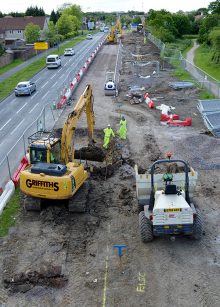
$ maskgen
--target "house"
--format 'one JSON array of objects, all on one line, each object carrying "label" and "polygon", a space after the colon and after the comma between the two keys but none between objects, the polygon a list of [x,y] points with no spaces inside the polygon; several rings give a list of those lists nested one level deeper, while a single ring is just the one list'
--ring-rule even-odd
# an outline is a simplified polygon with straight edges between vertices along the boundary
[{"label": "house", "polygon": [[25,38],[24,31],[26,26],[30,23],[32,23],[39,26],[40,27],[41,35],[43,35],[43,32],[48,29],[48,27],[49,17],[43,16],[39,16],[35,17],[31,16],[18,17],[6,16],[2,18],[0,18],[0,41],[4,41],[6,46],[8,42],[12,43],[11,42],[19,40],[25,40]]}]

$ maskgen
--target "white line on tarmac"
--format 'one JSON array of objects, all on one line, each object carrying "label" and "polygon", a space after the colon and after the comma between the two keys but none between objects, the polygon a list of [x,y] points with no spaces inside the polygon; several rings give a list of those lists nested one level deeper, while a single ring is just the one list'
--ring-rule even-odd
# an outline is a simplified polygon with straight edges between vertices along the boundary
[{"label": "white line on tarmac", "polygon": [[63,79],[65,75],[66,74],[63,74],[58,78],[61,79],[59,78]]},{"label": "white line on tarmac", "polygon": [[33,99],[35,97],[36,93],[33,95],[32,96],[30,99]]},{"label": "white line on tarmac", "polygon": [[31,113],[32,113],[32,112],[39,104],[40,103],[36,103],[34,107],[28,112]]},{"label": "white line on tarmac", "polygon": [[65,66],[69,63],[68,62],[63,65]]},{"label": "white line on tarmac", "polygon": [[57,80],[52,86],[53,87],[57,84]]},{"label": "white line on tarmac", "polygon": [[0,132],[11,120],[10,118],[0,129]]},{"label": "white line on tarmac", "polygon": [[16,127],[10,134],[11,135],[14,133],[23,122],[25,119],[23,119]]},{"label": "white line on tarmac", "polygon": [[27,105],[27,101],[16,113],[17,114]]},{"label": "white line on tarmac", "polygon": [[40,88],[44,88],[48,83],[48,80],[47,82]]},{"label": "white line on tarmac", "polygon": [[55,74],[49,79],[53,79],[55,76],[56,78],[56,74]]},{"label": "white line on tarmac", "polygon": [[48,92],[50,91],[48,91],[41,97],[43,98],[50,93]]},{"label": "white line on tarmac", "polygon": [[15,98],[10,102],[14,102],[16,99]]},{"label": "white line on tarmac", "polygon": [[42,78],[38,78],[38,79],[34,81],[36,83],[37,82]]}]

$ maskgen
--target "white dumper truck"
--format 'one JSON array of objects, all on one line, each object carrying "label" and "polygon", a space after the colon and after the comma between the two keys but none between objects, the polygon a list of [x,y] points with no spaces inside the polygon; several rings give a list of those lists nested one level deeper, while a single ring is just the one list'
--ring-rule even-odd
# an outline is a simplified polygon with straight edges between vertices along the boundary
[{"label": "white dumper truck", "polygon": [[[203,223],[201,214],[199,209],[193,204],[192,199],[193,193],[195,189],[198,176],[197,172],[190,168],[186,162],[182,160],[175,160],[170,158],[166,160],[159,160],[153,163],[148,174],[138,174],[138,166],[135,166],[136,180],[136,188],[139,211],[139,225],[142,242],[148,242],[152,241],[154,237],[158,236],[167,235],[174,237],[178,235],[187,235],[194,239],[201,239],[203,232]],[[182,164],[184,172],[173,173],[169,172],[161,173],[155,173],[155,170],[158,169],[160,164],[166,164],[166,167],[172,164],[178,166]]]}]

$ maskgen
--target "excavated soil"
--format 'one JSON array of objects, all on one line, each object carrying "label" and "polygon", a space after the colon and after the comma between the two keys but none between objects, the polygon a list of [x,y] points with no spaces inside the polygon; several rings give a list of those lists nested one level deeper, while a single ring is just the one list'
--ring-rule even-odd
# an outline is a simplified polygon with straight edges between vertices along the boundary
[{"label": "excavated soil", "polygon": [[[170,65],[163,65],[160,61],[158,49],[149,42],[144,45],[143,35],[136,33],[127,33],[122,42],[122,64],[120,71],[119,96],[115,98],[104,96],[105,75],[107,71],[114,71],[118,47],[112,44],[104,46],[80,84],[74,96],[74,105],[88,83],[92,85],[96,120],[95,140],[98,147],[102,148],[103,130],[109,122],[117,135],[107,153],[108,163],[88,162],[88,168],[93,169],[89,181],[86,214],[70,214],[64,205],[47,207],[39,214],[20,210],[15,227],[11,229],[8,236],[1,239],[0,254],[0,306],[19,306],[123,307],[150,306],[177,307],[216,307],[220,305],[219,289],[220,285],[220,215],[219,202],[220,166],[219,141],[207,132],[197,107],[199,89],[175,90],[169,87],[168,82],[177,80]],[[134,167],[136,163],[141,174],[146,172],[154,161],[165,157],[166,151],[171,151],[174,157],[187,161],[199,174],[194,200],[202,212],[205,228],[202,241],[192,241],[181,236],[172,241],[168,238],[158,238],[148,245],[141,242],[138,226],[138,215],[135,185]],[[160,110],[150,109],[142,97],[146,91],[157,106],[164,104],[174,107],[173,111],[183,119],[192,117],[192,127],[171,127],[160,122]],[[74,143],[76,150],[87,146],[86,119],[83,117],[76,132]],[[121,141],[118,135],[120,116],[123,114],[127,120],[128,130],[126,141]],[[60,129],[73,106],[68,106],[57,124],[56,129]],[[125,245],[120,263],[115,245]],[[155,73],[157,60],[167,70],[160,70],[159,75]],[[148,65],[137,67],[137,63],[153,62]],[[174,165],[173,170],[178,171],[178,167]]]}]

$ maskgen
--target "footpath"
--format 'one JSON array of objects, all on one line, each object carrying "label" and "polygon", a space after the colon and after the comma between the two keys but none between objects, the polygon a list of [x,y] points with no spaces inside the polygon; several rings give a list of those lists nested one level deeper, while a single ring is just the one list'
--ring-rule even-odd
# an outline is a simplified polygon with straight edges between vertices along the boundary
[{"label": "footpath", "polygon": [[209,75],[204,71],[195,66],[194,62],[195,52],[196,50],[199,46],[196,41],[195,39],[194,42],[193,46],[188,52],[186,56],[186,69],[201,85],[202,86],[208,89],[209,93],[210,92],[216,97],[220,98],[220,82]]},{"label": "footpath", "polygon": [[[54,50],[58,50],[56,49],[60,47],[56,47],[58,46],[51,48],[45,51],[40,53],[41,54],[36,55],[15,67],[0,75],[0,82],[1,82],[6,79],[13,75],[19,71],[26,67],[37,60],[45,56],[50,52]],[[58,45],[61,46],[69,42],[70,42],[70,40],[66,40],[60,44]]]}]

